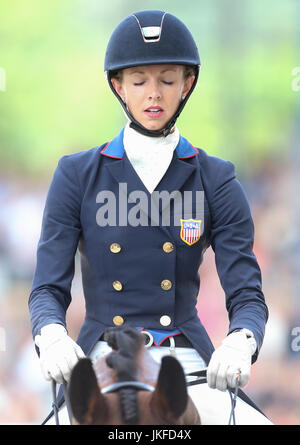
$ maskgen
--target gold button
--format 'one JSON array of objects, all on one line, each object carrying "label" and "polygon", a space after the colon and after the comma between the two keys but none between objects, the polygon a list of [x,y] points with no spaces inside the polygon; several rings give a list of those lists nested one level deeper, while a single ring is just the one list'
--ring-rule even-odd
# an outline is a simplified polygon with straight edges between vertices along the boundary
[{"label": "gold button", "polygon": [[119,316],[115,316],[114,318],[113,316],[113,321],[114,325],[119,326],[123,324],[124,322],[124,321],[123,317]]},{"label": "gold button", "polygon": [[163,248],[164,252],[169,253],[173,251],[174,249],[174,245],[170,242],[166,242],[163,244]]},{"label": "gold button", "polygon": [[163,326],[169,326],[171,323],[171,319],[168,315],[164,315],[160,317],[160,324]]},{"label": "gold button", "polygon": [[123,287],[122,283],[119,281],[114,281],[112,285],[113,285],[113,288],[117,291],[121,291]]},{"label": "gold button", "polygon": [[163,280],[161,283],[161,288],[164,290],[170,290],[172,286],[172,282],[169,280]]},{"label": "gold button", "polygon": [[121,247],[120,244],[116,243],[112,243],[110,246],[110,251],[113,253],[119,253],[121,251]]}]

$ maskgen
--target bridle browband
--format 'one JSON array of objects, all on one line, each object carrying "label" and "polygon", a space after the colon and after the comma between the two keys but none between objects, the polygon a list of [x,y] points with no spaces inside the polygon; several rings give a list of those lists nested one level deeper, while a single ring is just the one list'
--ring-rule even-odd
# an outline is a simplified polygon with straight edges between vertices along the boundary
[{"label": "bridle browband", "polygon": [[126,381],[122,382],[118,382],[108,386],[102,389],[101,392],[102,394],[106,394],[118,391],[119,389],[128,388],[132,388],[138,390],[148,391],[152,392],[156,389],[152,386],[141,382],[135,381]]}]

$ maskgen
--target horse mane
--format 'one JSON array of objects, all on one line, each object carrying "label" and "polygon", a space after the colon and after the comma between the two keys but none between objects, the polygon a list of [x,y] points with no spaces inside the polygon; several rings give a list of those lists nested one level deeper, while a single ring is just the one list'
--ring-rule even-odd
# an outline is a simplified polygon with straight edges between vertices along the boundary
[{"label": "horse mane", "polygon": [[[105,331],[104,339],[113,350],[106,358],[106,364],[116,372],[116,378],[118,382],[127,381],[137,381],[137,354],[140,348],[143,344],[143,339],[136,329],[129,326],[125,327],[109,328]],[[123,388],[118,391],[118,393],[122,418],[125,424],[137,424],[139,419],[138,403],[137,398],[137,391],[133,388]]]}]

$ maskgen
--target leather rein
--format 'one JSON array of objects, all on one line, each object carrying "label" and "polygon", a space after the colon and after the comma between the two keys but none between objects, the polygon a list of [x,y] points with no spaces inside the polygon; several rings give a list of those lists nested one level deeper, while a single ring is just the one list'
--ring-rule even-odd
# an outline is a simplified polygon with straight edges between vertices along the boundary
[{"label": "leather rein", "polygon": [[[236,402],[238,393],[239,385],[239,375],[236,380],[235,386],[234,389],[228,389],[227,391],[229,392],[231,403],[231,410],[228,425],[236,425],[235,412]],[[207,368],[204,369],[199,371],[192,372],[185,375],[188,376],[194,376],[198,377],[197,379],[190,381],[186,383],[187,386],[191,386],[203,383],[207,383],[207,378],[206,374],[207,372]]]}]

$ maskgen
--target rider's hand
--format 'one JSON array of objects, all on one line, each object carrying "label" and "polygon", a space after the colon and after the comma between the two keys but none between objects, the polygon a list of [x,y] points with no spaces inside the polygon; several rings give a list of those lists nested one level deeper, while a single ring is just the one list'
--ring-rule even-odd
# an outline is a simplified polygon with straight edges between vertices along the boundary
[{"label": "rider's hand", "polygon": [[43,375],[46,380],[54,379],[58,383],[63,383],[63,379],[67,381],[69,380],[72,369],[79,359],[85,357],[85,355],[79,345],[70,338],[67,334],[67,332],[63,326],[59,324],[50,324],[41,328],[41,335],[37,335],[35,338],[35,343],[38,347],[40,352],[40,362]]},{"label": "rider's hand", "polygon": [[207,382],[209,387],[218,389],[224,392],[228,387],[235,388],[236,380],[239,374],[239,386],[243,387],[248,383],[250,376],[252,356],[256,352],[257,345],[252,332],[247,329],[241,329],[230,334],[223,340],[221,346],[216,349],[212,355],[207,371]]}]

